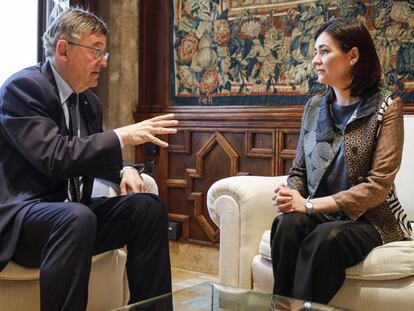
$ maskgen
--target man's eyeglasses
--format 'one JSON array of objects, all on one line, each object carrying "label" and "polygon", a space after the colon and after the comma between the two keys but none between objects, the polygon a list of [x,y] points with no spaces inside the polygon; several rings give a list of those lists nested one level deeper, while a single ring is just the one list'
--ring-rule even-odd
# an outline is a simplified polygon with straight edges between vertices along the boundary
[{"label": "man's eyeglasses", "polygon": [[66,41],[71,45],[73,45],[82,47],[90,49],[90,50],[94,51],[94,56],[96,59],[101,58],[103,58],[106,62],[109,56],[109,52],[106,51],[99,48],[93,47],[88,46],[84,45],[69,41]]}]

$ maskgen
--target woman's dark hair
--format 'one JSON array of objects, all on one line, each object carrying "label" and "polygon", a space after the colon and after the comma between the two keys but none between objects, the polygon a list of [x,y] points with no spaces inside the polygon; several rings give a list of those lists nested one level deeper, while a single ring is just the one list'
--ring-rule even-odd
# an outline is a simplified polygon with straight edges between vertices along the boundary
[{"label": "woman's dark hair", "polygon": [[[340,17],[329,20],[320,26],[315,35],[315,40],[323,33],[325,32],[338,43],[341,49],[346,53],[354,47],[358,48],[359,52],[359,61],[353,66],[352,73],[352,81],[349,87],[351,91],[351,96],[367,97],[378,91],[381,83],[382,70],[372,37],[362,22],[354,18],[349,18]],[[332,89],[328,86],[328,93],[332,94]]]}]

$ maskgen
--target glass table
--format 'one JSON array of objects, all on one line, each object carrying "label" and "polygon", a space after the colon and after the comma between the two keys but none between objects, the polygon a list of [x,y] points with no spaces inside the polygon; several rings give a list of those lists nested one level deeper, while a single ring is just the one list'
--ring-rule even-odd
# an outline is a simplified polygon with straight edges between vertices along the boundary
[{"label": "glass table", "polygon": [[[263,311],[275,310],[286,311],[334,311],[345,310],[331,306],[308,302],[291,298],[248,290],[224,286],[209,282],[206,282],[201,284],[179,290],[172,293],[157,297],[117,309],[114,311],[141,311],[145,310],[164,311],[211,311],[226,310],[231,311],[235,310],[242,311],[246,310]],[[173,307],[171,307],[171,298]]]}]

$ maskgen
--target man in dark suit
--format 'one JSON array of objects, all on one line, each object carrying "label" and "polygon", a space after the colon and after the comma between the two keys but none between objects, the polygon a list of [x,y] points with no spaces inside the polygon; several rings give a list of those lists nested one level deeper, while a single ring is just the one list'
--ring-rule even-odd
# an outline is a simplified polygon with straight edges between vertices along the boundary
[{"label": "man in dark suit", "polygon": [[[29,267],[40,267],[41,310],[84,310],[87,304],[88,284],[92,255],[125,246],[128,250],[127,269],[131,298],[130,302],[134,302],[172,291],[168,242],[168,218],[165,204],[155,195],[142,193],[142,182],[135,168],[123,168],[121,150],[123,146],[151,142],[164,147],[169,145],[154,135],[175,133],[177,122],[172,114],[157,117],[110,131],[102,131],[102,111],[98,98],[88,89],[96,86],[101,68],[107,66],[106,38],[107,30],[105,23],[90,12],[75,8],[70,8],[61,14],[46,31],[43,38],[47,61],[14,74],[5,82],[0,92],[0,272],[11,259],[21,265]],[[91,199],[93,177],[104,177],[120,181],[122,197]]]}]

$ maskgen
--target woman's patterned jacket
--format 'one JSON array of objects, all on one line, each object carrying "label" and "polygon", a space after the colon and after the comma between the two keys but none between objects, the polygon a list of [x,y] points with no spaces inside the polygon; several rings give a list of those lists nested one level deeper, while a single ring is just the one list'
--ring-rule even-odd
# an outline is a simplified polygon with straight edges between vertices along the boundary
[{"label": "woman's patterned jacket", "polygon": [[384,243],[410,238],[412,230],[406,214],[399,203],[395,193],[394,180],[400,166],[403,146],[403,114],[402,105],[399,98],[392,98],[391,94],[378,93],[369,98],[363,100],[348,122],[344,130],[338,130],[333,126],[330,114],[330,109],[327,97],[317,96],[311,98],[304,108],[301,131],[296,153],[296,157],[288,179],[288,186],[298,190],[303,197],[313,197],[319,185],[324,174],[334,159],[343,142],[346,171],[350,189],[336,193],[333,197],[340,209],[353,220],[363,217],[377,229]]}]

